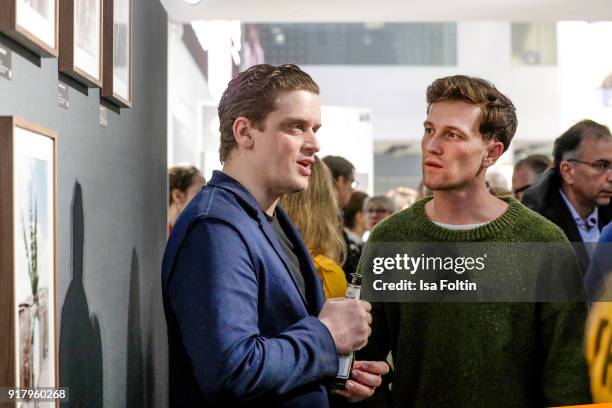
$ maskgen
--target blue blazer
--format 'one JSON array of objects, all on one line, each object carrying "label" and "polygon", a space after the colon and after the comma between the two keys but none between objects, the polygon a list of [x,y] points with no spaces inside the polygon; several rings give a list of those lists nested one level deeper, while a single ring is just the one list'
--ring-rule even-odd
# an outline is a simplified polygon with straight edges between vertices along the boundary
[{"label": "blue blazer", "polygon": [[301,294],[290,272],[285,253],[264,213],[250,193],[239,183],[224,173],[216,171],[206,186],[192,201],[178,219],[167,242],[162,268],[163,299],[169,339],[170,405],[174,407],[194,407],[244,404],[258,406],[327,407],[329,399],[326,383],[335,377],[339,365],[334,342],[329,331],[317,318],[324,301],[322,286],[306,248],[298,232],[282,209],[277,207],[276,216],[287,235],[294,243],[306,286],[305,295]]}]

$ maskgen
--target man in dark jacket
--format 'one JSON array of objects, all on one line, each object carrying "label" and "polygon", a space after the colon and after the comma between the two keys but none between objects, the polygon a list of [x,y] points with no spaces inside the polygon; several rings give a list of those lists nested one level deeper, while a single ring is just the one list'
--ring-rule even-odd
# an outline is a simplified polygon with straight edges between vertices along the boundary
[{"label": "man in dark jacket", "polygon": [[[310,169],[319,146],[315,133],[321,127],[319,89],[310,76],[293,65],[257,65],[240,74],[230,82],[219,104],[221,138],[220,157],[224,165],[222,172],[215,172],[209,183],[190,203],[177,220],[167,244],[162,267],[163,298],[169,337],[170,403],[172,407],[234,406],[241,405],[273,407],[327,407],[329,399],[328,386],[337,375],[339,363],[338,354],[346,354],[364,346],[370,332],[370,304],[357,300],[324,300],[321,283],[299,233],[277,203],[280,196],[307,188]],[[371,394],[388,368],[385,362],[358,362],[340,395],[352,400],[363,399]]]},{"label": "man in dark jacket", "polygon": [[607,127],[590,120],[584,120],[571,127],[554,142],[554,168],[547,171],[534,186],[526,190],[523,196],[523,204],[547,218],[561,228],[572,243],[586,243],[586,245],[574,245],[581,269],[585,272],[590,260],[593,246],[598,240],[604,226],[612,220],[612,207],[610,203],[612,196],[612,135]]},{"label": "man in dark jacket", "polygon": [[[355,168],[353,164],[343,157],[328,155],[323,158],[323,162],[327,165],[331,172],[334,183],[339,211],[339,215],[341,226],[344,227],[343,210],[348,205],[357,183],[355,179]],[[342,232],[342,236],[347,248],[347,255],[344,263],[342,267],[348,281],[351,282],[351,275],[355,274],[362,250],[362,246],[350,239],[343,227]]]}]

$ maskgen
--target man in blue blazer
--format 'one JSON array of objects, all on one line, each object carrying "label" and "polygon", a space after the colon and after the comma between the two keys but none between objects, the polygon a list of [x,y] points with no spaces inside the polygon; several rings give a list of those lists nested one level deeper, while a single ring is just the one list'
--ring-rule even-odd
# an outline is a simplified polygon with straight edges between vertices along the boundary
[{"label": "man in blue blazer", "polygon": [[[170,368],[170,400],[173,407],[254,405],[258,406],[325,407],[329,405],[328,386],[338,371],[338,355],[363,348],[370,333],[370,304],[356,300],[334,299],[325,302],[320,281],[298,232],[282,209],[276,205],[280,196],[307,188],[311,165],[319,146],[315,134],[320,126],[319,89],[313,79],[294,65],[257,65],[240,74],[230,82],[219,104],[221,140],[220,157],[224,165],[222,172],[215,172],[209,183],[192,201],[176,222],[165,251],[162,274],[163,297],[168,329]],[[385,362],[357,362],[345,389],[337,393],[353,401],[369,397],[388,368]]]}]

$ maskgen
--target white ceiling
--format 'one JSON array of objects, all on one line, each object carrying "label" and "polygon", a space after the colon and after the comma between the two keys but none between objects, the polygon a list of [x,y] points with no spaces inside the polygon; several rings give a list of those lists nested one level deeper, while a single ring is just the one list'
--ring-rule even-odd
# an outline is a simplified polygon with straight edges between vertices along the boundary
[{"label": "white ceiling", "polygon": [[245,22],[383,22],[418,21],[438,22],[447,21],[508,21],[525,22],[571,20],[604,21],[612,20],[612,0],[373,0],[203,0],[197,5],[189,5],[183,0],[160,0],[173,21],[188,22],[200,20],[237,20]]}]

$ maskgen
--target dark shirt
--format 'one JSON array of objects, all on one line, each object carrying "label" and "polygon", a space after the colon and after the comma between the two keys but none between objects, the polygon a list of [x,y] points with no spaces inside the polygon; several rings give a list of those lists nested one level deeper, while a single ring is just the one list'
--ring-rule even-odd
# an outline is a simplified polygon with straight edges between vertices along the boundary
[{"label": "dark shirt", "polygon": [[282,247],[290,270],[297,284],[298,288],[304,297],[306,292],[304,277],[301,271],[299,259],[296,253],[295,246],[293,242],[289,238],[279,222],[276,216],[271,217],[266,214],[266,217],[270,223],[274,232]]},{"label": "dark shirt", "polygon": [[346,258],[344,263],[342,266],[346,276],[347,282],[351,282],[353,274],[357,272],[357,268],[363,249],[363,243],[358,243],[351,240],[344,230],[342,232],[342,236],[345,242],[347,250]]}]

